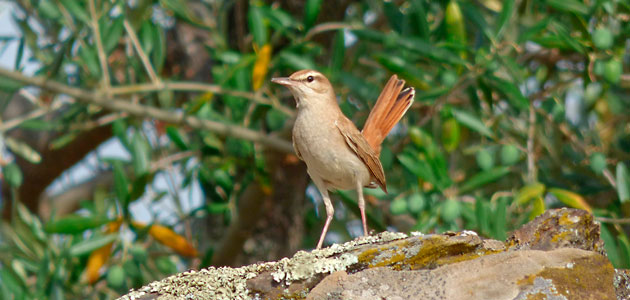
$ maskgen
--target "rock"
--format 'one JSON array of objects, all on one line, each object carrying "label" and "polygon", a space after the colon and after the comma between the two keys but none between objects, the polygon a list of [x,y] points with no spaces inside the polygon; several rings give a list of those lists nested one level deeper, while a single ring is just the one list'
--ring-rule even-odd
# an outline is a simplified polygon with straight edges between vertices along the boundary
[{"label": "rock", "polygon": [[313,299],[570,299],[615,299],[629,299],[630,291],[628,287],[630,273],[626,270],[615,270],[606,257],[602,242],[599,237],[599,226],[588,212],[574,209],[559,209],[549,211],[512,233],[506,242],[484,239],[470,231],[453,233],[407,236],[403,234],[386,232],[318,250],[297,252],[292,258],[235,268],[212,268],[181,273],[150,284],[126,295],[120,299],[138,299],[148,296],[157,299],[183,299],[192,297],[196,299]]},{"label": "rock", "polygon": [[592,251],[605,255],[604,245],[600,237],[600,226],[592,220],[594,216],[583,210],[563,208],[561,209],[549,210],[544,213],[511,234],[508,238],[506,244],[510,247],[514,247],[518,249],[549,250],[568,247]]},{"label": "rock", "polygon": [[322,280],[309,294],[307,299],[354,299],[358,300],[379,299],[440,299],[540,299],[611,299],[615,299],[615,291],[613,285],[614,270],[606,258],[595,252],[569,248],[562,248],[550,251],[529,250],[504,252],[485,256],[477,259],[445,265],[432,270],[397,271],[384,267],[374,268],[350,275],[342,271],[336,272]]}]

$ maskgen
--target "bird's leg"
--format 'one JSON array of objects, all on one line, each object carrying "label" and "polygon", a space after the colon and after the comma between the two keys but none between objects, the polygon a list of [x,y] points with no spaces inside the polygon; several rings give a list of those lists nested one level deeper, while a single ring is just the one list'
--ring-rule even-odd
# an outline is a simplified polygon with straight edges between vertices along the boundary
[{"label": "bird's leg", "polygon": [[330,224],[333,218],[334,214],[334,209],[325,184],[319,177],[313,176],[309,171],[309,174],[313,180],[318,189],[321,194],[323,201],[325,205],[327,217],[326,218],[325,224],[322,230],[316,249],[321,249]]},{"label": "bird's leg", "polygon": [[323,200],[325,205],[327,217],[319,240],[316,249],[320,249],[321,248],[326,235],[330,224],[333,218],[334,213],[334,209],[330,197],[329,199],[328,191],[324,190],[322,193]]},{"label": "bird's leg", "polygon": [[365,208],[365,202],[363,192],[363,187],[360,181],[357,180],[357,186],[358,204],[360,211],[362,222],[363,229],[364,233],[364,236],[368,236],[368,232],[366,219]]}]

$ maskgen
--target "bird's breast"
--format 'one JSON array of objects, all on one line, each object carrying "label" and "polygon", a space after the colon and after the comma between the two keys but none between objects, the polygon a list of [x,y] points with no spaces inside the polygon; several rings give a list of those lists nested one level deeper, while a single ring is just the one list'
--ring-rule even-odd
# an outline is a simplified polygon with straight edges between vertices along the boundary
[{"label": "bird's breast", "polygon": [[363,186],[370,184],[370,174],[368,169],[361,159],[348,147],[345,140],[334,123],[336,118],[331,118],[331,116],[318,116],[311,114],[298,113],[298,116],[294,125],[293,132],[294,143],[302,158],[307,165],[309,172],[315,176],[319,176],[323,181],[327,183],[329,189],[355,189],[357,180],[359,180]]}]

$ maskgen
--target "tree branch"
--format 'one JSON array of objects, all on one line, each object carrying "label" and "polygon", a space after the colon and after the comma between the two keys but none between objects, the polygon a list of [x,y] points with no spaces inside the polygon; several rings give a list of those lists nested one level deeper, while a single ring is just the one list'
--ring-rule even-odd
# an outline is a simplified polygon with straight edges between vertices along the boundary
[{"label": "tree branch", "polygon": [[266,98],[254,93],[242,91],[224,89],[221,86],[196,82],[188,82],[182,81],[176,82],[170,81],[164,81],[161,85],[149,84],[137,84],[112,87],[111,90],[112,95],[118,95],[138,93],[154,92],[163,90],[180,91],[192,91],[207,92],[245,98],[262,105],[269,105],[275,108],[289,116],[293,116],[295,113],[292,109],[270,101]]},{"label": "tree branch", "polygon": [[146,54],[143,50],[140,44],[136,34],[134,30],[125,17],[123,22],[125,30],[127,31],[128,35],[131,40],[132,44],[134,47],[144,66],[146,71],[154,84],[160,86],[161,83],[150,61]]},{"label": "tree branch", "polygon": [[89,0],[88,3],[90,14],[92,19],[91,22],[91,26],[94,32],[94,38],[97,50],[98,56],[102,71],[102,77],[103,87],[106,92],[110,89],[110,78],[108,66],[107,61],[107,55],[104,49],[101,37],[99,25],[99,18],[96,12],[95,5],[95,0]]},{"label": "tree branch", "polygon": [[40,76],[29,77],[22,74],[22,73],[0,68],[0,77],[8,78],[19,81],[26,84],[40,87],[58,93],[65,94],[83,102],[97,105],[113,111],[125,112],[136,116],[147,117],[163,121],[168,123],[183,124],[193,128],[211,131],[223,136],[230,136],[258,143],[276,150],[292,154],[293,150],[291,143],[283,139],[274,136],[268,135],[240,126],[227,124],[185,115],[180,112],[168,111],[149,106],[135,104],[125,100],[109,97],[97,92],[91,92],[81,89],[68,86],[48,79]]}]

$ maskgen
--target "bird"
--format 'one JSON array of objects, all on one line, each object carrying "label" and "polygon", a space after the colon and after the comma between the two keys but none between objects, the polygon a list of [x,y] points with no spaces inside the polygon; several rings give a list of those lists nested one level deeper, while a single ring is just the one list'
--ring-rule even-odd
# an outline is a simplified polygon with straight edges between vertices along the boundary
[{"label": "bird", "polygon": [[287,77],[272,78],[271,82],[288,87],[296,102],[297,115],[293,126],[292,135],[293,148],[299,159],[306,163],[308,174],[321,194],[326,210],[327,217],[316,248],[320,250],[335,212],[328,191],[357,189],[358,203],[361,216],[364,236],[369,236],[365,212],[364,187],[373,188],[379,187],[387,193],[386,180],[383,168],[379,158],[382,143],[392,128],[396,125],[413,103],[415,92],[413,87],[404,88],[405,81],[400,79],[396,75],[392,75],[380,94],[365,123],[361,132],[354,123],[343,114],[337,102],[337,98],[330,82],[322,73],[314,70],[300,70]]}]

